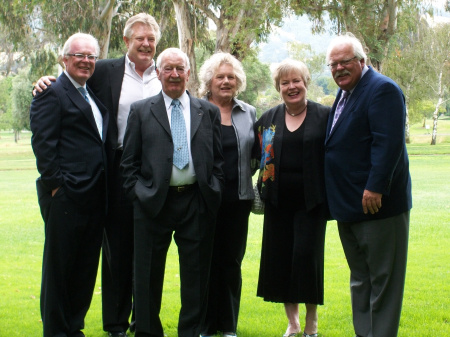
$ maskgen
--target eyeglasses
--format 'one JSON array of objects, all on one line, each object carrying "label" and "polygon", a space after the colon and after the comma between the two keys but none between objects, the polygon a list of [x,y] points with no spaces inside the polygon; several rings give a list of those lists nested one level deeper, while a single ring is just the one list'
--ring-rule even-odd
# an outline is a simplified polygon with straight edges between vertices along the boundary
[{"label": "eyeglasses", "polygon": [[327,65],[331,70],[332,70],[336,69],[338,65],[342,65],[340,66],[344,67],[350,64],[353,60],[357,58],[357,56],[354,56],[354,57],[344,60],[343,60],[339,62],[334,62]]},{"label": "eyeglasses", "polygon": [[75,54],[69,53],[68,52],[67,56],[72,56],[76,58],[77,60],[81,61],[85,59],[86,57],[88,60],[89,61],[96,61],[98,58],[98,56],[92,54],[88,55],[79,53],[73,53]]}]

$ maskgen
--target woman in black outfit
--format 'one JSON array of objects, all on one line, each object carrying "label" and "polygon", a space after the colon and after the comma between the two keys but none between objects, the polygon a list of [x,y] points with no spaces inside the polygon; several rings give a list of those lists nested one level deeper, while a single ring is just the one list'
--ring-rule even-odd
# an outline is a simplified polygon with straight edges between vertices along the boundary
[{"label": "woman in black outfit", "polygon": [[228,53],[216,53],[202,65],[199,76],[201,81],[200,95],[205,99],[218,106],[221,112],[222,138],[225,184],[222,196],[222,201],[217,218],[212,260],[208,302],[205,322],[202,328],[202,336],[213,336],[219,331],[226,337],[236,336],[242,283],[241,274],[241,265],[246,249],[249,215],[254,194],[252,186],[252,176],[256,169],[256,161],[251,168],[252,148],[254,144],[254,134],[253,127],[256,120],[256,111],[254,107],[236,99],[237,94],[245,89],[246,77],[240,62]]},{"label": "woman in black outfit", "polygon": [[306,99],[310,76],[306,65],[299,61],[284,60],[273,73],[274,85],[281,95],[283,103],[265,112],[255,125],[261,159],[258,186],[262,198],[265,202],[263,239],[257,295],[263,297],[265,301],[284,303],[288,324],[284,337],[300,335],[301,331],[299,320],[299,303],[305,303],[306,313],[303,337],[317,336],[318,323],[317,304],[323,304],[324,245],[326,224],[328,217],[324,184],[324,144],[329,108]]}]

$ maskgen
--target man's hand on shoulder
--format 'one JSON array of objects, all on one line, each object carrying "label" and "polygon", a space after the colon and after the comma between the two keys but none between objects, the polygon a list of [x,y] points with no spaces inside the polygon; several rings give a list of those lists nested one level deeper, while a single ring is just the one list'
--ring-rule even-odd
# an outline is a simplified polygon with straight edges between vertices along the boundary
[{"label": "man's hand on shoulder", "polygon": [[51,86],[51,82],[55,82],[56,81],[56,77],[52,76],[43,76],[37,81],[32,92],[33,96],[37,96],[35,95],[39,92],[40,93],[47,89],[49,85],[50,86]]}]

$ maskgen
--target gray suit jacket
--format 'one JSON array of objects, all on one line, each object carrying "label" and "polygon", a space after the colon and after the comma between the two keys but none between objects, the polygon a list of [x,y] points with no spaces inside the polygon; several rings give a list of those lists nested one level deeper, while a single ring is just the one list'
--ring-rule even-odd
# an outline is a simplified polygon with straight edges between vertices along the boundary
[{"label": "gray suit jacket", "polygon": [[[150,217],[157,216],[164,204],[169,188],[173,162],[173,143],[169,121],[162,93],[155,96],[134,103],[131,107],[124,140],[124,152],[122,158],[121,168],[124,179],[124,187],[127,194],[132,200],[137,199]],[[190,97],[191,127],[191,150],[194,167],[200,191],[210,212],[216,213],[219,207],[221,199],[221,190],[224,179],[222,170],[223,158],[221,143],[220,111],[217,107],[206,101]]]}]

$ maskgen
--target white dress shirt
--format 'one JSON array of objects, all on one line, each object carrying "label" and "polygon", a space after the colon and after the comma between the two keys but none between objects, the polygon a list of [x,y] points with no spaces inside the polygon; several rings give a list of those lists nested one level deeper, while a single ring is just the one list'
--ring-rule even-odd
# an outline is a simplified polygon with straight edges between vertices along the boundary
[{"label": "white dress shirt", "polygon": [[135,71],[135,63],[131,62],[127,54],[125,57],[125,70],[120,95],[117,120],[118,130],[118,148],[123,148],[123,140],[126,128],[129,113],[131,104],[135,102],[158,94],[162,88],[161,84],[156,74],[155,65],[154,60],[150,67],[145,70],[142,77]]}]

